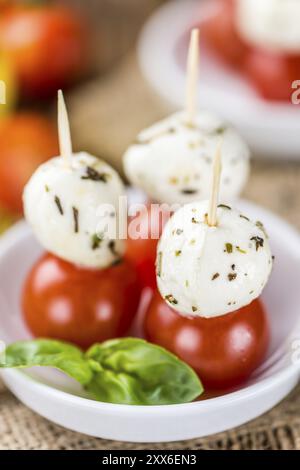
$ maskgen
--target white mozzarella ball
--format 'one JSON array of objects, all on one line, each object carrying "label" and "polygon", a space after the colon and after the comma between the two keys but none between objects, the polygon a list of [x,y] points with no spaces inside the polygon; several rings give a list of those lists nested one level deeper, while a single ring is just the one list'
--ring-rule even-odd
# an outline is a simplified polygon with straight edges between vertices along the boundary
[{"label": "white mozzarella ball", "polygon": [[235,131],[219,119],[207,113],[201,112],[196,119],[195,126],[191,127],[186,124],[184,113],[177,113],[141,132],[136,141],[127,151],[124,156],[124,167],[126,175],[132,184],[143,189],[152,199],[161,203],[176,204],[184,204],[196,200],[203,200],[209,198],[213,158],[220,138],[223,137],[222,152],[222,163],[223,167],[221,185],[221,198],[225,201],[235,200],[243,189],[248,177],[249,169],[249,150],[247,146]]},{"label": "white mozzarella ball", "polygon": [[185,205],[175,213],[164,228],[158,247],[157,258],[157,280],[160,293],[170,306],[185,316],[196,316],[209,318],[226,314],[247,305],[260,295],[269,277],[272,267],[272,257],[267,236],[261,222],[252,222],[244,215],[228,206],[220,205],[217,210],[217,227],[211,227],[207,224],[208,200]]},{"label": "white mozzarella ball", "polygon": [[116,171],[107,164],[97,158],[86,153],[72,154],[70,167],[62,157],[56,157],[46,162],[37,169],[25,187],[23,197],[25,217],[31,226],[36,237],[46,250],[69,262],[88,268],[104,268],[111,265],[121,257],[124,251],[124,241],[118,240],[116,229],[118,217],[119,197],[124,194],[124,186]]},{"label": "white mozzarella ball", "polygon": [[300,18],[300,4],[299,0],[237,0],[236,5],[236,23],[238,30],[243,38],[248,42],[256,46],[264,48],[269,48],[275,51],[290,53],[300,53],[300,30],[299,26]]}]

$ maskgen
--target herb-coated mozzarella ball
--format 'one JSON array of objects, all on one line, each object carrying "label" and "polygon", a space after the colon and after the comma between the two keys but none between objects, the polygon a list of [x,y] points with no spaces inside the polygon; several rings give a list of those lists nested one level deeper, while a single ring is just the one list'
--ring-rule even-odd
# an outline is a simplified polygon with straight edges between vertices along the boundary
[{"label": "herb-coated mozzarella ball", "polygon": [[219,205],[217,211],[217,227],[210,227],[207,222],[209,201],[203,201],[185,205],[174,214],[165,227],[158,245],[157,258],[157,279],[159,291],[168,304],[184,316],[196,316],[209,318],[226,314],[247,305],[260,295],[269,277],[272,267],[272,258],[267,235],[261,222],[252,222],[243,214],[226,205]]},{"label": "herb-coated mozzarella ball", "polygon": [[119,199],[124,193],[124,186],[118,174],[107,164],[97,158],[86,153],[78,153],[71,156],[71,163],[70,167],[62,157],[55,157],[39,167],[28,182],[24,190],[23,198],[25,217],[37,238],[46,250],[69,262],[88,268],[104,268],[118,261],[124,252],[124,241],[117,239],[117,231]]},{"label": "herb-coated mozzarella ball", "polygon": [[194,126],[186,125],[185,113],[177,113],[141,132],[134,144],[130,146],[124,156],[124,167],[126,175],[132,184],[143,189],[152,199],[161,203],[176,204],[183,204],[197,200],[203,200],[209,198],[213,158],[221,135],[223,137],[222,152],[222,163],[223,167],[221,185],[221,198],[225,201],[232,201],[240,194],[247,180],[249,171],[249,149],[233,128],[227,126],[222,120],[204,112],[199,113]]},{"label": "herb-coated mozzarella ball", "polygon": [[300,30],[299,26],[300,18],[300,4],[299,0],[236,0],[236,21],[237,27],[242,37],[251,44],[259,47],[272,49],[279,52],[296,53],[300,51]]}]

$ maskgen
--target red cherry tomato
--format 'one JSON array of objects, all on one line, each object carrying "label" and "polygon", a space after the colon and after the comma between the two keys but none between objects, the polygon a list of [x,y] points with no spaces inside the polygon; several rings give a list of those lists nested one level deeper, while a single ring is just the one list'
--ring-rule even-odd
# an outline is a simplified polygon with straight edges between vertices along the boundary
[{"label": "red cherry tomato", "polygon": [[[149,205],[146,212],[137,215],[129,220],[129,224],[133,223],[135,225],[129,225],[129,231],[126,252],[126,258],[130,260],[136,267],[143,287],[149,287],[152,289],[156,289],[156,280],[155,265],[157,248],[157,244],[163,228],[169,217],[168,213],[162,213],[159,209],[158,205],[152,205],[152,210],[150,205]],[[138,233],[135,233],[135,228]]]},{"label": "red cherry tomato", "polygon": [[100,342],[112,338],[124,336],[128,331],[132,323],[138,308],[140,297],[140,288],[135,269],[128,261],[124,261],[117,265],[104,270],[93,270],[81,269],[50,254],[45,254],[34,265],[27,278],[24,287],[22,301],[24,319],[30,331],[37,337],[49,337],[72,342],[83,348],[87,348],[95,342]]},{"label": "red cherry tomato", "polygon": [[234,6],[234,2],[227,0],[219,0],[216,13],[200,24],[201,36],[204,40],[219,57],[231,65],[239,66],[243,61],[248,49],[246,45],[239,36],[234,23],[234,16],[233,12]]},{"label": "red cherry tomato", "polygon": [[293,81],[299,79],[300,75],[300,57],[289,57],[256,49],[248,53],[248,54],[244,64],[244,70],[247,76],[254,85],[260,94],[265,98],[271,100],[290,100],[293,91],[292,86]]},{"label": "red cherry tomato", "polygon": [[57,132],[55,126],[46,118],[38,114],[32,113],[19,113],[5,118],[0,121],[0,203],[13,212],[22,213],[22,194],[24,186],[32,174],[39,165],[51,157],[58,155],[58,149]]},{"label": "red cherry tomato", "polygon": [[231,388],[239,384],[247,378],[263,360],[268,346],[269,338],[269,330],[267,318],[262,305],[257,299],[249,305],[230,314],[210,319],[182,317],[167,305],[157,292],[153,297],[145,317],[144,329],[146,338],[150,341],[162,346],[175,354],[192,367],[197,372],[205,387],[212,390]]},{"label": "red cherry tomato", "polygon": [[82,19],[76,15],[72,9],[54,5],[26,6],[22,5],[8,10],[6,14],[2,15],[0,22],[0,48],[8,54],[14,66],[20,81],[21,88],[26,95],[37,97],[47,97],[57,92],[57,89],[67,86],[80,76],[86,67],[87,49],[86,31],[82,23]]}]

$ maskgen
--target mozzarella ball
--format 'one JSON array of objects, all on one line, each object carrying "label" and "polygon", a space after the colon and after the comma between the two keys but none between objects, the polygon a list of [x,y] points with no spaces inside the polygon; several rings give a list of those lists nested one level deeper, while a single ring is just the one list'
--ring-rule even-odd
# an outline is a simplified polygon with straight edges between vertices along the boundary
[{"label": "mozzarella ball", "polygon": [[260,295],[269,277],[272,267],[272,257],[267,236],[261,222],[252,222],[246,216],[226,205],[220,205],[217,210],[217,227],[210,227],[207,222],[208,201],[201,201],[184,206],[176,212],[165,226],[158,246],[157,259],[157,279],[159,291],[168,304],[184,316],[189,316],[210,318],[226,314],[247,305]]},{"label": "mozzarella ball", "polygon": [[223,167],[221,185],[221,196],[224,201],[234,200],[241,192],[247,180],[249,171],[249,150],[247,146],[235,131],[219,119],[209,114],[200,112],[193,127],[186,125],[185,113],[177,113],[141,132],[136,141],[126,152],[124,158],[124,170],[132,184],[143,189],[150,198],[161,203],[176,204],[183,204],[197,200],[203,200],[209,198],[213,158],[221,135],[223,137],[222,154],[222,163]]},{"label": "mozzarella ball", "polygon": [[300,4],[299,0],[236,0],[236,22],[237,28],[240,34],[247,42],[258,47],[267,48],[278,52],[295,53],[300,53],[300,30],[299,26],[300,18]]},{"label": "mozzarella ball", "polygon": [[119,197],[124,195],[124,186],[118,174],[107,164],[97,158],[86,153],[72,154],[70,167],[62,157],[56,157],[46,162],[37,169],[25,187],[23,197],[25,217],[31,226],[36,237],[46,250],[69,262],[88,268],[105,268],[118,261],[124,252],[124,241],[118,240],[116,228],[118,217]]}]

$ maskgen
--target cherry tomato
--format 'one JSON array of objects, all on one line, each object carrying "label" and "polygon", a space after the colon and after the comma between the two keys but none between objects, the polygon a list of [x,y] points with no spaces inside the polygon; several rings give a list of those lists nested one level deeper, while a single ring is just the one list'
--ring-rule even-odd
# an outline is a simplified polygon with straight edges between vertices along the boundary
[{"label": "cherry tomato", "polygon": [[127,241],[126,256],[135,266],[139,274],[140,280],[143,287],[149,287],[152,289],[156,289],[156,280],[155,265],[157,248],[157,244],[163,228],[169,217],[169,215],[160,211],[158,205],[152,205],[148,205],[147,210],[129,219],[129,232]]},{"label": "cherry tomato", "polygon": [[71,83],[80,76],[86,67],[87,49],[86,31],[82,23],[82,19],[77,16],[72,9],[54,5],[26,5],[12,8],[2,15],[0,21],[0,48],[6,52],[12,61],[19,79],[21,88],[25,95],[37,97],[47,97],[57,92],[57,89],[65,87]]},{"label": "cherry tomato", "polygon": [[253,51],[249,52],[245,60],[244,69],[247,76],[254,85],[260,94],[265,98],[271,100],[290,100],[292,93],[292,82],[299,79],[300,75],[300,57],[289,57],[261,50],[255,49]]},{"label": "cherry tomato", "polygon": [[236,386],[247,379],[264,358],[269,342],[269,330],[267,318],[263,307],[260,301],[256,300],[249,305],[230,314],[210,319],[198,318],[189,318],[181,316],[168,306],[157,291],[153,297],[145,317],[144,329],[146,338],[150,341],[162,346],[175,354],[192,367],[197,372],[205,387],[212,390],[227,389]]},{"label": "cherry tomato", "polygon": [[130,327],[136,314],[140,298],[140,288],[135,269],[128,261],[124,261],[117,265],[104,270],[92,270],[82,269],[64,261],[50,254],[45,254],[35,263],[26,280],[23,291],[22,302],[24,319],[33,336],[54,338],[71,342],[83,348],[87,348],[94,343],[125,335]]},{"label": "cherry tomato", "polygon": [[6,117],[0,121],[0,203],[5,207],[13,212],[22,213],[22,194],[24,185],[38,166],[51,157],[58,155],[58,149],[57,132],[55,127],[47,118],[35,113],[25,113],[25,112]]},{"label": "cherry tomato", "polygon": [[246,44],[241,39],[239,36],[234,23],[234,16],[233,12],[234,6],[234,2],[227,0],[218,0],[218,7],[216,13],[200,24],[201,36],[204,40],[219,57],[231,65],[239,66],[243,61],[248,49]]}]

